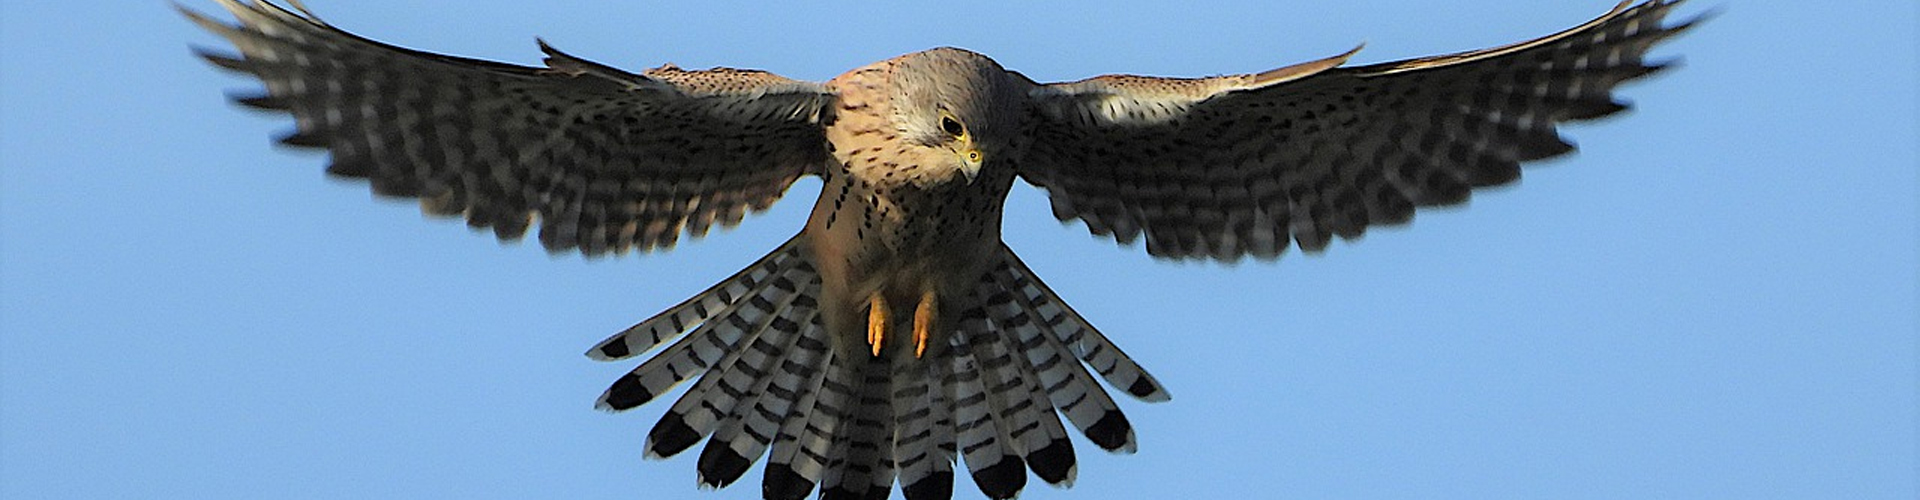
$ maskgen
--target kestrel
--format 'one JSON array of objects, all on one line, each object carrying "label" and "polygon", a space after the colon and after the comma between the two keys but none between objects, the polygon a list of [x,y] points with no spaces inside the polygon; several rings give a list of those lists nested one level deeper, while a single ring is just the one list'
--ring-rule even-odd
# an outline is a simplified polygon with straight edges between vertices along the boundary
[{"label": "kestrel", "polygon": [[949,498],[958,460],[988,498],[1012,498],[1032,475],[1057,486],[1073,482],[1077,468],[1065,421],[1104,451],[1134,450],[1133,428],[1095,377],[1141,401],[1165,401],[1169,392],[1037,278],[1000,239],[1001,208],[1016,176],[1048,192],[1055,216],[1125,244],[1144,237],[1148,253],[1167,259],[1273,259],[1291,245],[1311,254],[1375,225],[1405,224],[1419,207],[1461,204],[1475,188],[1512,182],[1525,162],[1569,152],[1555,126],[1622,111],[1611,90],[1664,67],[1642,58],[1651,47],[1694,23],[1662,21],[1680,0],[1623,3],[1595,20],[1543,38],[1491,49],[1364,66],[1342,66],[1353,52],[1263,72],[1191,79],[1112,75],[1065,83],[1037,83],[976,52],[943,47],[874,63],[818,84],[753,70],[654,68],[636,74],[571,56],[542,43],[545,67],[527,67],[413,51],[362,38],[327,25],[303,7],[218,0],[239,19],[237,27],[182,9],[193,21],[237,45],[239,57],[202,53],[210,62],[264,81],[266,93],[239,103],[292,113],[298,128],[281,142],[331,151],[330,174],[368,179],[378,195],[418,198],[425,214],[455,216],[512,241],[536,224],[546,250],[598,255],[663,249],[768,207],[802,175],[822,178],[822,192],[800,234],[723,282],[596,345],[587,354],[598,361],[624,359],[662,348],[604,392],[597,405],[612,410],[632,409],[698,377],[647,436],[647,456],[673,456],[705,440],[697,465],[701,485],[726,487],[765,455],[764,497],[882,498],[897,484],[908,499]]}]

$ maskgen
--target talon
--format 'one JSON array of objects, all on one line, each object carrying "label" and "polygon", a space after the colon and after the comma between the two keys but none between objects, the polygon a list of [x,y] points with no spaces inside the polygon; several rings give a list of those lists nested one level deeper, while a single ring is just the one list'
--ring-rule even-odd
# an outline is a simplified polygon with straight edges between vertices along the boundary
[{"label": "talon", "polygon": [[915,346],[914,356],[919,359],[925,352],[930,334],[934,327],[934,323],[937,312],[937,303],[935,295],[932,290],[928,290],[923,293],[915,312],[915,320],[913,328],[913,335]]},{"label": "talon", "polygon": [[887,318],[886,305],[881,294],[876,292],[870,297],[868,332],[868,341],[871,347],[872,356],[879,356],[881,351]]}]

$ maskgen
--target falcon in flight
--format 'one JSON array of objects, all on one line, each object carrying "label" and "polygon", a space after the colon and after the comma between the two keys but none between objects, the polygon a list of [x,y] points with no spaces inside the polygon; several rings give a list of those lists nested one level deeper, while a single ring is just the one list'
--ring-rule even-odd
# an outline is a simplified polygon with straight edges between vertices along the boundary
[{"label": "falcon in flight", "polygon": [[632,74],[542,45],[545,67],[527,67],[409,50],[339,31],[299,5],[219,0],[238,26],[182,9],[193,21],[236,45],[238,56],[201,52],[211,63],[260,79],[267,92],[238,102],[292,114],[298,126],[282,143],[331,151],[330,175],[367,179],[380,195],[416,198],[427,215],[456,216],[511,241],[535,226],[546,250],[599,255],[661,250],[769,207],[802,175],[822,178],[822,191],[800,233],[739,273],[591,348],[589,358],[612,361],[654,352],[600,395],[599,407],[619,411],[640,406],[697,377],[647,435],[647,456],[672,456],[704,441],[697,465],[701,485],[724,488],[765,456],[764,497],[885,498],[897,484],[908,499],[948,498],[960,462],[988,498],[1012,498],[1032,475],[1057,486],[1072,483],[1077,468],[1067,425],[1107,452],[1133,451],[1134,430],[1097,378],[1138,400],[1166,401],[1169,392],[1037,278],[1001,240],[1002,206],[1016,177],[1047,191],[1054,215],[1125,244],[1144,238],[1148,253],[1166,259],[1273,259],[1292,246],[1318,253],[1334,238],[1358,238],[1369,226],[1405,224],[1419,207],[1459,204],[1476,188],[1515,181],[1522,163],[1570,152],[1555,126],[1623,111],[1611,90],[1663,68],[1643,59],[1649,48],[1693,24],[1662,21],[1680,0],[1623,3],[1597,19],[1540,39],[1484,50],[1364,66],[1342,66],[1353,52],[1263,72],[1201,78],[1111,75],[1064,83],[1038,83],[978,53],[945,47],[896,57],[815,84],[754,70],[660,67]]}]

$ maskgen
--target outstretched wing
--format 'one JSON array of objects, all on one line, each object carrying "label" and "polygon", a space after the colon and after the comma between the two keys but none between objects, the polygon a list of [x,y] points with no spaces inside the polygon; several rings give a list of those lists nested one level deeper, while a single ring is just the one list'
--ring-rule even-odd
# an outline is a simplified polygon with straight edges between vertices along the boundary
[{"label": "outstretched wing", "polygon": [[1602,117],[1626,108],[1610,94],[1619,83],[1648,75],[1663,65],[1643,63],[1643,55],[1655,44],[1686,29],[1694,20],[1667,27],[1662,21],[1679,0],[1653,0],[1630,8],[1626,2],[1596,20],[1545,38],[1492,49],[1360,67],[1339,67],[1349,54],[1262,73],[1197,79],[1109,76],[1037,87],[1034,145],[1020,167],[1024,178],[1049,191],[1055,215],[1062,220],[1083,219],[1091,231],[1127,243],[1144,233],[1148,251],[1156,257],[1236,260],[1246,254],[1273,259],[1294,242],[1305,252],[1322,251],[1332,237],[1357,238],[1369,225],[1406,223],[1418,207],[1465,202],[1472,188],[1508,183],[1519,176],[1518,163],[1558,155],[1573,150],[1556,132],[1557,123]]},{"label": "outstretched wing", "polygon": [[821,125],[835,97],[818,84],[790,80],[764,72],[728,69],[685,71],[666,66],[637,75],[566,55],[541,43],[548,68],[533,68],[414,51],[369,40],[334,28],[302,9],[290,10],[261,1],[218,0],[241,24],[234,27],[182,9],[193,21],[231,41],[241,52],[240,58],[201,53],[216,65],[254,75],[266,84],[266,95],[238,99],[245,105],[290,112],[299,125],[282,143],[332,151],[331,175],[369,178],[376,194],[419,198],[424,213],[463,216],[471,227],[489,227],[503,240],[518,239],[536,219],[541,243],[553,253],[577,248],[585,254],[671,248],[682,230],[697,238],[713,224],[734,225],[749,211],[767,209],[799,175],[816,172],[828,157]]}]

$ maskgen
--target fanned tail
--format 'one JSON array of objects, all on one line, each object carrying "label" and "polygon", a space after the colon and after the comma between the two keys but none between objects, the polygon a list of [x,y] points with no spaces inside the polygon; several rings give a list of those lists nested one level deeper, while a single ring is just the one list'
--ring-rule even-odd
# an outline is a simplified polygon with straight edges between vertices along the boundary
[{"label": "fanned tail", "polygon": [[769,457],[762,488],[765,498],[798,500],[818,489],[823,499],[885,499],[896,483],[909,500],[951,499],[956,463],[963,463],[982,493],[997,500],[1016,496],[1027,483],[1028,472],[1053,486],[1071,486],[1078,469],[1065,421],[1103,450],[1127,454],[1137,448],[1131,425],[1095,376],[1145,402],[1169,399],[1162,386],[1049,290],[1009,249],[982,277],[956,313],[955,329],[920,356],[877,356],[839,349],[819,317],[820,278],[798,238],[704,292],[597,345],[588,354],[597,359],[621,359],[668,345],[605,391],[599,406],[618,411],[644,404],[697,374],[701,377],[672,407],[648,435],[648,457],[671,456],[706,440],[698,462],[701,486],[722,488],[736,481],[763,455]]}]

